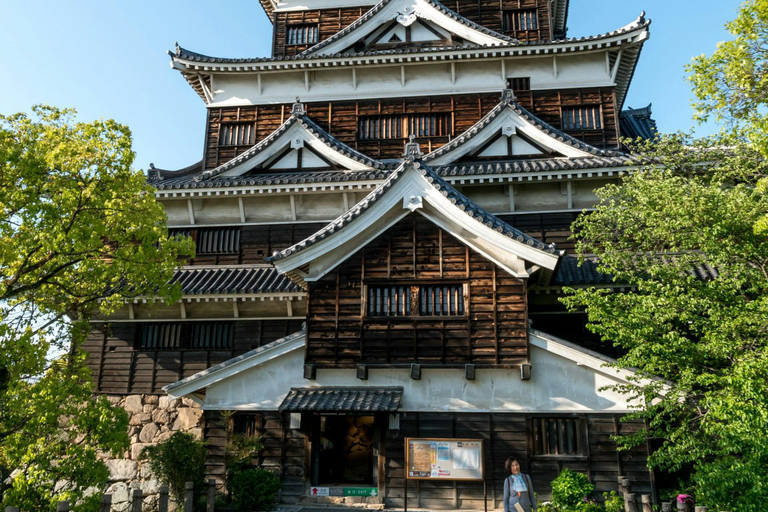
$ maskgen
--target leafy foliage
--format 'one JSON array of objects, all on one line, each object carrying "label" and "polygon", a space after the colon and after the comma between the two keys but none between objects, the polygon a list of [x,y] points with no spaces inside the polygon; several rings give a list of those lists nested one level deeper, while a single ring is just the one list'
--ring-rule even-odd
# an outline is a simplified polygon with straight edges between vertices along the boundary
[{"label": "leafy foliage", "polygon": [[745,136],[763,150],[768,149],[768,120],[765,108],[768,104],[768,64],[765,59],[768,52],[768,0],[748,0],[741,5],[737,18],[726,24],[727,30],[735,37],[731,40],[720,42],[712,56],[701,55],[695,58],[687,68],[689,81],[697,98],[694,104],[697,119],[704,121],[714,116],[716,121],[724,121],[729,129]]},{"label": "leafy foliage", "polygon": [[[108,476],[106,466],[95,457],[99,451],[117,456],[128,446],[126,414],[101,399],[92,401],[91,375],[78,349],[90,328],[88,321],[94,312],[107,313],[119,306],[125,298],[145,294],[173,299],[180,292],[167,284],[178,261],[193,250],[189,240],[168,239],[163,213],[143,175],[130,168],[134,158],[129,130],[113,121],[73,122],[74,111],[35,106],[33,119],[24,114],[0,117],[0,483],[1,503],[32,509],[52,509],[60,499],[79,500],[89,486],[103,486]],[[51,362],[48,356],[52,350],[65,355]]]},{"label": "leafy foliage", "polygon": [[560,510],[571,510],[580,509],[584,504],[589,505],[590,503],[588,500],[595,488],[586,475],[564,468],[556,479],[551,482],[552,492],[552,503]]},{"label": "leafy foliage", "polygon": [[259,468],[254,468],[238,472],[233,476],[231,484],[231,491],[234,503],[239,511],[245,512],[261,510],[269,510],[272,506],[275,500],[276,495],[281,486],[279,479],[274,474],[267,470]]},{"label": "leafy foliage", "polygon": [[616,281],[635,287],[634,293],[613,293],[604,289],[577,290],[565,301],[572,309],[586,307],[590,329],[627,351],[617,366],[637,369],[637,381],[621,388],[646,406],[631,417],[646,419],[648,428],[620,441],[626,446],[641,443],[648,435],[661,441],[661,447],[650,456],[650,465],[673,471],[692,464],[699,501],[722,510],[757,511],[768,484],[763,468],[768,462],[768,398],[764,386],[768,373],[768,240],[752,228],[768,209],[768,197],[753,185],[765,172],[766,164],[754,148],[727,139],[727,150],[707,150],[678,141],[664,140],[648,160],[656,165],[627,177],[621,185],[612,185],[599,190],[600,205],[594,213],[583,216],[573,225],[578,237],[577,248],[582,258],[596,257],[601,271],[612,275]]},{"label": "leafy foliage", "polygon": [[160,480],[168,485],[170,491],[180,505],[183,505],[186,482],[193,482],[196,497],[202,496],[205,488],[205,464],[206,448],[204,442],[197,439],[193,434],[177,431],[166,441],[144,448],[141,458],[149,461],[151,470]]},{"label": "leafy foliage", "polygon": [[613,491],[606,493],[602,493],[605,500],[603,504],[606,512],[624,512],[625,510],[624,502],[621,496],[615,491]]},{"label": "leafy foliage", "polygon": [[263,447],[263,443],[260,437],[250,436],[243,434],[235,434],[228,441],[225,454],[225,464],[227,468],[229,481],[237,473],[242,471],[251,469],[253,459]]}]

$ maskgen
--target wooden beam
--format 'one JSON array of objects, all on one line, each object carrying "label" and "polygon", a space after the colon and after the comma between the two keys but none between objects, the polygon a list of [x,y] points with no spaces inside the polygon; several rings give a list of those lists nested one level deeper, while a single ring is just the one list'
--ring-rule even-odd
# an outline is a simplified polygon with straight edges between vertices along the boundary
[{"label": "wooden beam", "polygon": [[245,224],[246,220],[244,205],[244,202],[242,197],[238,197],[238,203],[240,218],[240,222]]},{"label": "wooden beam", "polygon": [[187,199],[188,213],[190,225],[195,225],[195,219],[194,210],[193,206],[192,199]]}]

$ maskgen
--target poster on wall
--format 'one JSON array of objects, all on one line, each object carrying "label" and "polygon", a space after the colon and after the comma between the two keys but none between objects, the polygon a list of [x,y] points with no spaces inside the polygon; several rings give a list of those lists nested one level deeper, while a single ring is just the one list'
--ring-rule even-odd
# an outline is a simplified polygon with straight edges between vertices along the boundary
[{"label": "poster on wall", "polygon": [[484,452],[482,439],[413,438],[405,438],[406,478],[411,479],[473,480],[483,480],[484,476],[483,457]]}]

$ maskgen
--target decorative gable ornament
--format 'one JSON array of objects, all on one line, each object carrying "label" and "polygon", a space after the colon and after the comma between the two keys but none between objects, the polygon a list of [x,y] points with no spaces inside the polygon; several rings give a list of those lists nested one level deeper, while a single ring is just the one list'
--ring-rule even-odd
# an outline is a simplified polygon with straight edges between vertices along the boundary
[{"label": "decorative gable ornament", "polygon": [[397,22],[405,27],[409,26],[415,22],[419,16],[424,16],[419,13],[408,6],[405,6],[402,12],[398,12],[395,18]]}]

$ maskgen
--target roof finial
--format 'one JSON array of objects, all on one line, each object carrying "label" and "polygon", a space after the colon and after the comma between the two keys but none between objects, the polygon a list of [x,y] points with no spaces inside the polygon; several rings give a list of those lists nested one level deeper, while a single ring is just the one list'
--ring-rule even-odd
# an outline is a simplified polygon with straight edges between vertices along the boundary
[{"label": "roof finial", "polygon": [[404,158],[409,159],[415,159],[413,160],[421,159],[422,155],[419,143],[415,142],[416,136],[412,132],[409,136],[409,141],[406,145],[404,154]]},{"label": "roof finial", "polygon": [[297,95],[296,100],[297,101],[293,104],[291,114],[294,115],[305,115],[305,111],[304,106],[300,101],[300,99]]},{"label": "roof finial", "polygon": [[512,89],[508,87],[502,90],[501,98],[502,102],[507,102],[514,101],[515,97],[513,89]]}]

